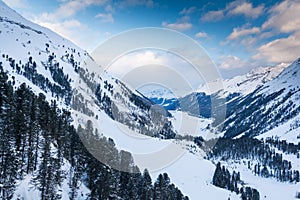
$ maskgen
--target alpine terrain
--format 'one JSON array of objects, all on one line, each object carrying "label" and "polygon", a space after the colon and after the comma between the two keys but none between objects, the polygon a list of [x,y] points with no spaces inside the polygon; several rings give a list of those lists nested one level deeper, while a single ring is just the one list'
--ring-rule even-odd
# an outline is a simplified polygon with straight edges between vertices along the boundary
[{"label": "alpine terrain", "polygon": [[[207,90],[205,84],[193,93],[177,98],[168,90],[150,87],[135,91],[99,66],[87,52],[54,32],[29,21],[0,1],[0,189],[0,199],[118,199],[165,200],[232,199],[255,200],[262,199],[275,200],[300,198],[300,81],[300,58],[289,64],[282,63],[276,66],[257,68],[244,75],[237,76],[231,79],[223,80],[224,90],[213,93]],[[223,99],[226,110],[225,119],[216,126],[212,106],[212,98]]]}]

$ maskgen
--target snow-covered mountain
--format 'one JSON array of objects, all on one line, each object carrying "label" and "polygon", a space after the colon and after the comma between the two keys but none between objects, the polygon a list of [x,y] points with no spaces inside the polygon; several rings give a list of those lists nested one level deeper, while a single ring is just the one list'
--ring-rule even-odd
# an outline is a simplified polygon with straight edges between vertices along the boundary
[{"label": "snow-covered mountain", "polygon": [[[231,94],[238,93],[236,94],[246,95],[252,92],[258,87],[263,84],[273,79],[279,75],[289,64],[287,63],[282,63],[277,65],[268,67],[262,67],[256,68],[247,73],[243,75],[239,75],[229,79],[226,79],[222,81],[223,87],[223,91],[219,91],[217,94],[221,97],[225,98],[229,96]],[[197,92],[202,93],[200,92],[204,92],[207,96],[212,94],[207,88],[205,84],[200,86]]]},{"label": "snow-covered mountain", "polygon": [[[139,163],[134,156],[152,153],[172,144],[177,146],[185,152],[190,152],[185,143],[179,143],[175,140],[161,140],[161,138],[172,138],[179,132],[176,130],[186,130],[179,127],[172,129],[172,123],[180,120],[180,115],[172,120],[166,118],[169,114],[139,93],[132,90],[125,84],[106,73],[96,73],[99,67],[88,54],[88,53],[72,43],[46,28],[42,27],[27,20],[0,1],[0,68],[7,72],[9,81],[16,89],[25,82],[37,96],[41,92],[45,97],[49,104],[55,100],[58,108],[70,110],[74,126],[86,124],[87,120],[91,120],[100,137],[112,138],[116,147],[120,150],[124,150],[132,152],[134,160],[142,171],[146,163]],[[210,179],[214,170],[214,165],[208,161],[199,162],[199,156],[189,153],[182,156],[181,161],[173,164],[171,168],[163,168],[151,173],[153,179],[158,173],[168,172],[171,179],[182,191],[192,199],[197,199],[201,192],[209,190],[207,198],[230,198],[238,199],[238,196],[227,191],[216,187],[210,184]],[[29,175],[17,181],[13,199],[23,199],[39,198],[40,193],[32,182],[33,175]],[[185,166],[187,171],[194,171],[196,167],[204,166],[205,170],[195,176],[193,180],[179,172],[187,160],[198,164]],[[58,190],[62,199],[67,199],[72,190],[70,186],[71,180],[66,176]],[[86,199],[90,192],[86,185],[80,182],[76,189],[80,192],[76,199]],[[65,159],[60,169],[67,174],[71,174],[70,163]],[[155,137],[134,137],[138,133]],[[52,144],[50,148],[53,152],[57,152],[56,145]],[[206,126],[211,122],[206,121],[203,128],[207,132]],[[132,136],[123,132],[132,132]],[[200,191],[196,188],[202,187]],[[196,147],[194,144],[194,153]]]},{"label": "snow-covered mountain", "polygon": [[[156,106],[149,100],[144,98],[137,92],[133,91],[124,84],[106,73],[98,74],[94,71],[101,71],[98,66],[88,54],[88,53],[69,41],[50,30],[28,21],[16,12],[0,1],[0,68],[7,72],[9,81],[16,89],[25,82],[37,96],[40,92],[44,95],[49,104],[55,100],[58,108],[69,110],[73,117],[75,126],[80,124],[84,125],[88,119],[94,120],[94,124],[101,127],[99,135],[110,137],[115,133],[122,135],[125,134],[119,129],[122,125],[145,135],[163,138],[171,138],[175,136],[171,123],[167,117],[168,113]],[[30,183],[31,176],[27,176],[24,180],[18,182],[18,186],[15,195],[18,198],[38,195],[37,190],[31,189],[33,187]],[[69,188],[66,186],[70,180],[66,179],[61,191],[64,199],[68,199]],[[82,193],[82,198],[86,198],[89,191],[86,186],[82,185],[78,188]],[[104,123],[112,121],[120,125],[108,127],[108,129],[102,128]],[[63,168],[67,168],[71,165],[65,159]]]},{"label": "snow-covered mountain", "polygon": [[[289,64],[285,63],[282,63],[277,65],[269,67],[261,67],[254,69],[247,73],[243,75],[236,76],[232,78],[222,80],[223,87],[223,91],[213,92],[209,91],[206,85],[204,84],[199,87],[199,89],[192,94],[189,94],[183,97],[175,97],[171,95],[165,90],[156,88],[152,90],[142,90],[141,93],[156,103],[162,106],[168,110],[174,110],[179,109],[194,115],[199,115],[206,117],[210,117],[211,97],[212,95],[215,98],[224,98],[230,101],[238,97],[245,96],[252,92],[260,86],[264,84],[278,76]],[[200,111],[194,109],[198,107]]]},{"label": "snow-covered mountain", "polygon": [[178,97],[171,91],[165,88],[152,84],[154,85],[148,85],[144,87],[138,89],[138,91],[146,97],[150,99],[150,100],[163,107],[167,110],[176,110],[178,107]]},{"label": "snow-covered mountain", "polygon": [[291,64],[282,63],[272,67],[263,67],[255,69],[244,75],[237,76],[223,81],[224,90],[211,94],[204,85],[196,92],[177,99],[176,98],[166,99],[152,96],[152,100],[170,110],[181,110],[189,113],[193,115],[211,118],[211,102],[212,98],[219,99],[223,98],[226,99],[227,115],[224,125],[223,133],[226,137],[247,136],[257,136],[263,134],[258,138],[265,137],[277,136],[282,139],[287,139],[292,142],[296,143],[300,140],[299,132],[299,115],[300,111],[299,104],[299,88],[300,84],[298,74],[300,70],[299,63],[299,59]]},{"label": "snow-covered mountain", "polygon": [[[138,93],[131,90],[124,84],[106,73],[96,75],[100,68],[87,53],[69,41],[63,38],[51,31],[28,21],[14,11],[10,9],[2,2],[0,19],[1,23],[1,41],[6,41],[1,43],[1,61],[5,70],[9,71],[10,77],[17,87],[21,82],[25,82],[33,88],[36,93],[42,92],[47,96],[48,100],[56,99],[61,106],[72,106],[75,110],[78,109],[88,115],[95,115],[92,109],[97,109],[98,105],[112,118],[124,124],[130,125],[138,130],[143,130],[143,134],[151,134],[163,137],[172,137],[171,127],[165,126],[164,130],[156,129],[160,126],[150,119],[152,114],[149,110],[153,104],[150,100],[145,99]],[[161,115],[161,121],[164,122],[168,119]],[[90,71],[95,68],[95,73]],[[157,112],[154,108],[151,112]],[[166,135],[168,131],[171,135]],[[157,123],[162,123],[157,120]]]},{"label": "snow-covered mountain", "polygon": [[254,91],[243,97],[237,99],[229,103],[229,108],[228,117],[225,123],[224,129],[226,137],[234,137],[242,134],[248,136],[256,136],[262,134],[266,136],[278,136],[282,139],[287,139],[291,142],[297,143],[300,139],[299,134],[300,100],[300,60],[298,59],[289,66],[278,76],[272,80],[260,86]]},{"label": "snow-covered mountain", "polygon": [[[72,43],[53,32],[45,28],[28,21],[0,1],[0,65],[8,74],[10,82],[16,88],[23,83],[27,84],[35,94],[43,93],[49,103],[55,99],[59,107],[70,111],[74,121],[72,122],[75,127],[86,123],[89,119],[101,137],[110,139],[117,149],[131,152],[135,163],[141,170],[152,165],[158,164],[150,174],[152,178],[156,178],[158,174],[167,172],[172,182],[186,195],[192,199],[240,199],[241,195],[234,192],[216,187],[212,183],[215,167],[213,162],[203,158],[203,151],[190,135],[194,132],[196,137],[217,140],[215,137],[204,138],[216,130],[211,125],[214,119],[199,118],[180,111],[167,112],[139,93],[130,89],[126,84],[121,82],[105,72],[98,74],[99,67],[87,53]],[[252,136],[262,133],[261,137],[277,135],[283,139],[289,139],[294,140],[299,131],[299,62],[298,60],[276,77],[285,68],[284,64],[271,68],[264,68],[253,71],[247,75],[238,77],[225,81],[227,90],[217,97],[228,97],[229,112],[223,134],[232,137],[242,134]],[[270,185],[288,192],[288,198],[295,194],[299,184],[278,183],[272,179],[267,179],[254,175],[245,166],[244,161],[240,161],[241,177],[248,186],[256,187],[268,200],[279,199],[284,199],[285,193],[273,195],[273,189],[266,186]],[[26,199],[39,198],[39,193],[32,181],[33,175],[27,175],[16,183],[17,187],[14,194],[13,199]],[[187,107],[193,109],[189,98],[197,97],[197,103],[202,102],[200,109],[205,111],[210,118],[210,94],[198,93],[168,103],[178,102]],[[183,153],[171,162],[164,162],[172,155],[160,153],[165,149],[173,145]],[[59,188],[59,192],[63,199],[69,199],[70,187],[70,181],[67,175]],[[76,199],[87,199],[90,191],[85,183],[81,182],[76,190],[81,191]],[[170,92],[153,91],[144,96],[153,97],[163,97],[162,105],[166,105],[166,100]],[[68,174],[73,172],[70,168],[71,162],[64,160],[61,169]],[[153,155],[155,160],[148,163],[138,159],[146,155]],[[299,163],[295,161],[292,169],[299,169]],[[249,129],[236,131],[235,127],[245,127]],[[287,159],[293,156],[292,161],[296,160],[296,156],[284,155]],[[51,149],[55,152],[56,144],[51,144]],[[237,167],[228,162],[229,168]],[[284,134],[286,130],[290,130],[288,134]],[[256,105],[252,109],[249,105]],[[121,198],[114,196],[117,200]]]},{"label": "snow-covered mountain", "polygon": [[152,84],[154,85],[147,85],[138,89],[138,91],[148,98],[162,98],[169,99],[176,98],[176,96],[173,92],[168,89],[158,85]]},{"label": "snow-covered mountain", "polygon": [[[222,80],[223,90],[218,92],[217,91],[218,96],[225,98],[231,94],[237,94],[246,95],[254,91],[258,87],[263,84],[273,79],[279,75],[284,69],[290,65],[289,63],[281,63],[276,65],[267,67],[260,67],[253,69],[249,72],[245,74],[236,76],[229,79]],[[151,99],[159,98],[170,99],[176,98],[176,96],[170,91],[164,88],[160,88],[155,86],[152,86],[141,88],[140,92],[145,96]],[[209,91],[206,84],[202,84],[196,92],[199,93],[204,93],[207,95],[212,95],[214,92]]]}]

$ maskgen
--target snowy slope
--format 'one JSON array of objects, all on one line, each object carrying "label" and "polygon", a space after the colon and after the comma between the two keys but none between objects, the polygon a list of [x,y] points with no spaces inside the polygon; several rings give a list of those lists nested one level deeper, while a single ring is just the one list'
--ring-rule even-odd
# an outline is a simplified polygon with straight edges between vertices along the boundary
[{"label": "snowy slope", "polygon": [[[144,119],[143,123],[147,126],[148,130],[154,131],[156,124],[151,120],[150,111],[144,107],[149,106],[150,108],[152,104],[149,100],[145,100],[137,93],[133,92],[124,84],[115,79],[108,74],[104,73],[99,76],[92,74],[92,69],[100,69],[85,51],[50,30],[28,21],[0,1],[0,65],[4,70],[8,72],[9,79],[15,88],[24,83],[32,89],[35,94],[43,93],[48,101],[56,100],[59,108],[62,108],[71,110],[76,108],[81,111],[96,118],[96,113],[99,109],[106,111],[101,118],[115,118],[118,116],[123,116],[127,123],[133,127],[132,123],[139,123],[133,119]],[[32,177],[28,176],[24,180],[19,182],[15,194],[15,198],[21,196],[27,199],[39,195],[29,182]],[[68,191],[65,186],[66,179],[61,189],[64,199],[68,199]],[[112,112],[112,101],[115,106],[114,109],[118,108],[118,115],[108,116]],[[90,191],[82,184],[81,190],[84,195]],[[88,108],[90,100],[95,107]],[[85,94],[83,99],[78,94]],[[81,88],[81,80],[85,87]],[[151,112],[156,112],[153,108]],[[67,167],[70,163],[65,163]],[[97,95],[94,94],[97,89]],[[160,117],[164,119],[165,115]],[[119,120],[125,123],[125,121]]]},{"label": "snowy slope", "polygon": [[[237,195],[226,190],[215,187],[211,183],[215,167],[210,161],[204,160],[201,150],[190,142],[173,139],[167,140],[160,139],[169,134],[187,135],[193,133],[198,136],[208,137],[213,129],[210,125],[213,120],[193,117],[181,112],[172,112],[173,118],[167,118],[162,110],[155,110],[153,103],[138,93],[133,91],[127,86],[106,73],[96,73],[99,68],[85,51],[51,31],[28,21],[12,10],[0,1],[0,38],[1,42],[0,53],[0,61],[3,68],[9,73],[10,79],[16,87],[24,82],[32,88],[35,93],[44,93],[49,101],[54,99],[58,101],[59,107],[70,109],[74,118],[74,125],[85,124],[86,120],[90,119],[101,135],[114,140],[118,149],[128,151],[132,153],[136,164],[142,169],[149,166],[139,159],[146,155],[161,151],[170,145],[182,150],[183,155],[173,162],[162,165],[159,169],[151,171],[151,176],[155,179],[158,173],[167,172],[174,183],[192,200],[201,198],[208,199],[241,199]],[[249,94],[259,85],[272,79],[278,75],[285,66],[281,64],[276,70],[266,69],[261,69],[248,76],[237,77],[235,81],[241,84],[236,88],[232,81],[228,81],[227,87],[229,92],[239,92],[244,95]],[[30,184],[30,175],[20,182],[14,198],[21,196],[27,199],[38,195],[32,188]],[[284,81],[297,75],[293,82],[287,82],[285,87],[299,91],[297,87],[299,76],[295,70],[291,70],[279,81]],[[257,179],[249,176],[250,185],[257,186],[260,190],[265,190],[263,194],[269,195],[271,191],[265,188],[266,184],[273,183],[273,180],[266,179],[256,184]],[[34,69],[36,75],[40,75],[49,81],[48,85],[41,85],[36,82],[36,77],[31,77],[26,66],[29,66],[30,70]],[[272,93],[283,86],[279,83],[275,86],[270,85],[261,89],[261,93]],[[56,65],[55,71],[62,70],[62,82],[56,79],[49,68]],[[56,92],[68,89],[73,90],[71,102],[65,101],[70,97]],[[295,133],[299,131],[299,126],[296,119],[288,125]],[[169,159],[169,155],[160,155],[155,158],[156,162]],[[66,180],[62,186],[63,196],[67,199]],[[88,193],[88,189],[82,184],[81,189],[83,196]],[[150,96],[160,95],[167,96],[168,92],[159,93],[154,91]],[[159,138],[144,136],[154,132]],[[297,103],[298,95],[289,98]],[[281,138],[295,137],[294,133],[292,136],[286,135]],[[188,124],[196,124],[196,130]],[[181,125],[184,120],[189,123]],[[249,84],[254,86],[248,90]],[[64,168],[70,164],[66,162]],[[37,67],[33,67],[35,61]],[[156,112],[160,113],[157,118]],[[281,187],[286,189],[287,185]],[[17,64],[20,69],[18,72]]]},{"label": "snowy slope", "polygon": [[259,139],[265,138],[272,137],[278,137],[279,140],[285,140],[289,142],[290,143],[298,144],[300,140],[300,115],[298,114],[297,116],[291,119],[285,123],[281,124],[280,124],[276,127],[258,136],[255,137]]},{"label": "snowy slope", "polygon": [[[173,140],[164,140],[140,135],[131,130],[141,130],[142,124],[148,132],[167,131],[171,128],[171,124],[163,127],[153,120],[153,115],[157,117],[156,109],[151,109],[154,103],[145,99],[138,93],[131,90],[123,83],[106,73],[99,74],[93,73],[99,68],[85,51],[51,31],[28,21],[1,2],[0,7],[0,40],[2,41],[0,49],[0,59],[1,65],[8,73],[10,81],[17,87],[23,83],[27,84],[36,94],[43,93],[49,102],[56,99],[60,108],[67,108],[72,111],[74,119],[74,125],[83,124],[86,119],[92,120],[102,136],[113,138],[118,148],[132,152],[135,156],[164,148],[171,143],[176,145],[185,152],[189,152],[186,145]],[[211,191],[209,199],[228,197],[230,192],[214,187],[209,183],[215,167],[207,161],[199,160],[197,156],[187,153],[178,162],[174,163],[170,169],[163,169],[159,172],[171,172],[170,177],[175,184],[179,184],[185,195],[191,196],[191,199],[197,199],[207,188]],[[27,176],[24,180],[19,182],[14,197],[28,199],[37,197],[38,193],[30,183],[31,177]],[[187,165],[187,170],[191,172],[202,166],[206,169],[201,174],[197,175],[195,181],[191,181],[191,177],[178,173],[188,160],[198,164],[192,165]],[[61,189],[63,199],[67,199],[69,191],[65,188],[68,181],[66,178]],[[90,191],[82,184],[81,189],[83,197]],[[168,124],[164,115],[159,115],[159,121]],[[142,170],[146,166],[134,159]],[[131,135],[125,134],[131,132],[138,136],[138,141]],[[74,90],[69,103],[68,100],[70,90]],[[69,164],[67,161],[63,167],[68,168]],[[156,178],[157,172],[153,172],[152,176]],[[197,187],[203,188],[200,192]],[[81,122],[80,116],[84,116]],[[54,72],[61,72],[55,75]]]},{"label": "snowy slope", "polygon": [[[32,179],[32,175],[27,175],[23,180],[18,182],[16,190],[12,199],[15,200],[23,199],[26,200],[35,199],[39,199],[41,195],[40,196],[40,191],[36,190],[35,186],[31,183]],[[66,200],[69,199],[69,195],[71,191],[69,184],[70,179],[64,179],[64,180],[61,186],[58,190],[60,194],[62,199]],[[81,183],[78,189],[79,193],[77,197],[78,200],[83,200],[88,198],[88,193],[89,195],[90,191],[85,185]],[[69,174],[70,165],[66,160],[63,168],[66,173]]]},{"label": "snowy slope", "polygon": [[[282,63],[277,65],[269,67],[262,67],[256,68],[247,73],[243,75],[236,76],[230,79],[226,79],[222,81],[224,87],[223,91],[218,92],[219,96],[224,98],[228,96],[229,94],[238,93],[244,96],[252,92],[258,87],[263,84],[273,79],[279,75],[289,64],[287,63]],[[207,94],[207,95],[211,95],[212,93],[207,89],[206,85],[202,85],[198,90],[198,92],[203,92]]]},{"label": "snowy slope", "polygon": [[[157,177],[158,174],[167,172],[172,182],[178,186],[182,192],[192,200],[196,200],[200,197],[206,199],[229,199],[241,199],[238,195],[229,191],[215,187],[211,183],[215,167],[210,161],[203,159],[203,157],[200,150],[195,147],[193,153],[190,153],[190,149],[187,148],[185,143],[180,142],[176,140],[163,140],[156,138],[141,135],[134,132],[127,127],[111,119],[106,117],[104,112],[99,111],[100,124],[94,118],[90,118],[95,126],[99,131],[99,132],[107,137],[113,138],[117,148],[131,152],[136,164],[143,170],[146,166],[149,170],[149,165],[145,164],[143,158],[153,155],[159,154],[161,158],[156,158],[155,160],[156,164],[150,166],[150,173],[153,178]],[[183,149],[183,154],[169,163],[165,163],[161,160],[168,160],[170,156],[169,154],[164,154],[163,149],[168,148],[168,146],[173,144]],[[173,120],[179,120],[179,118],[189,116],[181,116],[178,113]],[[199,126],[209,125],[209,121],[203,124],[199,124]],[[179,131],[181,129],[188,130],[184,127],[176,127]],[[79,119],[81,118],[79,113],[77,113]],[[85,116],[80,120],[86,120]],[[196,134],[204,133],[200,131]],[[156,163],[161,161],[161,163]]]},{"label": "snowy slope", "polygon": [[[21,74],[18,74],[16,68],[14,70],[10,65],[10,59],[14,60],[15,66],[17,63],[20,67],[28,62],[30,57],[35,61],[38,67],[36,69],[38,74],[42,74],[46,78],[52,83],[55,83],[50,72],[43,67],[42,62],[48,61],[50,55],[56,55],[55,60],[60,63],[60,67],[71,77],[75,77],[77,76],[72,66],[66,58],[65,55],[73,55],[75,60],[79,63],[84,63],[88,54],[79,48],[68,40],[66,40],[53,32],[45,28],[28,21],[11,9],[9,8],[1,1],[0,8],[0,39],[1,37],[0,61],[5,70],[9,72],[10,77],[14,76],[16,80],[16,87],[24,82],[32,88],[37,93],[41,92],[45,94],[48,100],[54,99],[50,93],[50,91],[42,90]],[[73,84],[74,80],[70,83]],[[62,98],[60,102],[63,102]]]},{"label": "snowy slope", "polygon": [[[282,63],[274,66],[266,67],[262,67],[256,68],[245,74],[236,76],[232,78],[222,80],[223,87],[223,91],[218,92],[219,96],[224,98],[231,94],[238,93],[242,95],[246,95],[252,92],[259,86],[273,79],[279,75],[290,63]],[[167,89],[153,85],[146,86],[139,89],[139,90],[143,95],[149,98],[162,98],[166,99],[179,98]],[[200,93],[204,93],[211,96],[212,92],[208,90],[207,86],[203,83],[196,92]]]},{"label": "snowy slope", "polygon": [[[28,21],[9,8],[2,2],[0,8],[0,25],[1,29],[0,38],[2,42],[0,50],[0,61],[5,70],[9,72],[11,80],[15,82],[16,87],[24,82],[31,87],[36,93],[43,92],[49,101],[53,99],[57,100],[60,107],[64,107],[72,105],[74,109],[80,109],[89,115],[94,115],[93,111],[87,107],[88,101],[98,101],[97,105],[107,113],[110,117],[123,123],[131,126],[140,131],[142,126],[149,131],[143,134],[149,134],[150,130],[157,135],[164,135],[155,128],[159,125],[151,120],[150,108],[154,104],[150,101],[145,99],[137,92],[132,91],[130,88],[105,72],[101,72],[102,68],[97,65],[87,53],[69,41],[64,39],[55,33],[45,28],[39,26]],[[81,84],[88,86],[82,90]],[[166,127],[165,132],[171,129],[171,127]],[[81,93],[89,94],[85,96],[80,96]],[[159,116],[165,121],[165,116]],[[151,112],[157,112],[154,108]],[[58,70],[60,74],[56,73]]]},{"label": "snowy slope", "polygon": [[153,84],[154,85],[147,85],[138,89],[138,91],[144,95],[145,96],[151,99],[152,98],[163,98],[167,99],[176,98],[176,94],[175,94],[171,91],[166,88]]},{"label": "snowy slope", "polygon": [[[260,199],[270,200],[274,200],[289,199],[289,200],[296,199],[295,196],[296,194],[299,190],[300,183],[294,184],[296,183],[285,183],[276,181],[275,178],[266,178],[259,176],[253,174],[247,167],[247,165],[243,164],[243,162],[247,163],[246,159],[241,161],[228,163],[229,162],[221,162],[231,173],[233,170],[238,171],[241,173],[241,179],[246,181],[245,184],[255,188],[259,191],[260,195]],[[297,165],[297,169],[299,169],[299,165]]]},{"label": "snowy slope", "polygon": [[159,85],[154,84],[148,85],[142,87],[137,90],[146,97],[148,98],[155,103],[163,107],[167,110],[176,110],[178,107],[178,96],[172,91]]},{"label": "snowy slope", "polygon": [[[181,110],[197,116],[205,117],[209,118],[211,114],[211,98],[218,100],[225,98],[228,103],[238,98],[244,97],[254,91],[260,86],[277,77],[289,64],[283,63],[277,65],[269,67],[263,67],[257,68],[252,70],[246,74],[237,76],[230,79],[222,80],[223,87],[223,91],[209,91],[205,84],[201,85],[197,91],[191,94],[189,94],[183,97],[177,97],[167,90],[163,88],[151,87],[143,88],[139,91],[156,103],[162,106],[168,110]],[[226,108],[230,110],[230,107]],[[196,109],[194,108],[199,108],[200,110]]]},{"label": "snowy slope", "polygon": [[224,131],[226,136],[230,137],[239,135],[256,136],[264,134],[258,137],[278,136],[282,139],[288,139],[288,141],[296,143],[299,142],[299,129],[300,125],[299,121],[300,109],[300,60],[298,59],[289,66],[276,78],[264,84],[253,92],[244,97],[231,102],[233,109],[230,111],[229,116],[225,122]]},{"label": "snowy slope", "polygon": [[[64,89],[64,86],[61,85],[54,80],[49,69],[47,70],[43,64],[48,60],[50,55],[55,55],[54,61],[55,60],[59,61],[60,65],[68,75],[68,77],[76,77],[76,74],[72,65],[65,56],[73,54],[75,62],[84,62],[86,59],[87,53],[79,48],[68,40],[66,40],[53,32],[45,28],[28,21],[0,1],[0,38],[1,42],[0,51],[0,62],[4,70],[8,72],[9,78],[16,88],[23,83],[26,83],[36,94],[43,93],[49,102],[52,100],[57,100],[59,108],[66,108],[68,107],[65,102],[65,97],[58,98],[47,88],[42,89],[35,83],[33,83],[32,71],[25,76],[21,71],[25,72],[28,63],[32,66],[34,61],[36,63],[35,74],[39,74],[43,76],[43,80],[49,80],[49,85],[51,84]],[[30,182],[32,178],[29,174],[23,180],[18,182],[16,190],[13,199],[38,199],[39,193],[36,189]],[[63,199],[69,199],[69,193],[70,191],[68,183],[69,181],[67,177],[59,190]],[[87,195],[90,191],[82,184],[80,188],[81,193],[78,198],[86,199]],[[69,168],[70,165],[66,160],[63,167],[65,169]],[[74,84],[74,80],[69,82],[72,87]],[[31,56],[32,62],[29,61]],[[19,73],[18,71],[18,67],[20,67]]]}]

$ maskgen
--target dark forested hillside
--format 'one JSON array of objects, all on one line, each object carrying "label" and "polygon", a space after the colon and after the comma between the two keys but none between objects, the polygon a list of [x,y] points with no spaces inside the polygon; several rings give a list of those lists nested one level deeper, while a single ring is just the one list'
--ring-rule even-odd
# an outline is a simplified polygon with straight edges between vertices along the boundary
[{"label": "dark forested hillside", "polygon": [[[274,177],[277,181],[284,182],[297,183],[300,181],[299,176],[299,170],[294,169],[291,162],[283,158],[283,153],[290,154],[299,157],[300,148],[300,144],[296,145],[285,141],[281,141],[271,138],[266,139],[266,141],[250,138],[244,138],[236,139],[222,138],[218,140],[212,152],[207,157],[212,160],[226,161],[230,160],[239,161],[243,160],[248,162],[245,163],[249,169],[255,174],[266,178],[270,177]],[[283,151],[279,154],[278,150]]]},{"label": "dark forested hillside", "polygon": [[[153,183],[147,169],[142,174],[134,164],[131,154],[127,152],[117,150],[112,139],[98,136],[97,129],[94,129],[90,121],[83,127],[79,126],[77,131],[71,124],[72,120],[69,112],[58,108],[55,101],[52,101],[50,106],[43,94],[36,95],[24,84],[15,90],[6,73],[0,68],[0,184],[0,199],[12,199],[19,182],[29,175],[31,176],[30,184],[34,189],[39,191],[40,199],[62,199],[62,192],[60,188],[63,182],[67,180],[69,188],[69,199],[77,199],[79,191],[80,184],[84,184],[90,191],[87,199],[187,199],[176,186],[172,184],[167,174],[159,175],[158,179]],[[111,162],[118,162],[129,171],[134,173],[128,173],[115,170],[101,163],[88,152],[79,137],[80,134],[91,139],[97,143],[99,152],[104,157],[111,160]]]}]

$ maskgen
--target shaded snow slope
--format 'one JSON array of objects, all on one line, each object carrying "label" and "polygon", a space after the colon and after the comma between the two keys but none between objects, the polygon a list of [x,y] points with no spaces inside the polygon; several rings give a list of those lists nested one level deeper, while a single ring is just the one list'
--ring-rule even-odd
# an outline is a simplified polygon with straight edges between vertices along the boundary
[{"label": "shaded snow slope", "polygon": [[[36,94],[43,93],[49,102],[56,99],[60,108],[68,108],[72,112],[75,119],[76,113],[79,116],[84,114],[93,120],[95,127],[98,127],[99,133],[114,140],[119,149],[141,154],[156,151],[163,148],[171,143],[176,143],[172,140],[165,140],[139,135],[139,138],[145,138],[137,140],[131,136],[124,134],[121,130],[132,131],[143,130],[158,134],[172,133],[171,126],[171,122],[168,122],[166,116],[160,114],[158,122],[153,122],[153,115],[157,117],[156,109],[152,109],[153,104],[150,100],[145,99],[138,93],[133,91],[125,85],[105,72],[101,74],[92,73],[94,69],[99,69],[97,65],[87,53],[69,41],[62,38],[55,33],[45,28],[39,26],[28,21],[1,2],[0,7],[0,38],[1,42],[0,53],[0,59],[1,65],[8,73],[10,82],[11,81],[15,88],[25,82]],[[187,153],[178,164],[174,164],[170,176],[183,192],[193,199],[197,199],[200,194],[198,188],[203,186],[209,188],[212,192],[209,194],[216,194],[221,198],[227,198],[230,192],[216,188],[210,184],[210,177],[215,167],[207,161],[199,161],[197,157],[189,153]],[[197,181],[197,188],[194,181],[188,176],[182,176],[180,172],[182,167],[187,160],[185,160],[186,156],[194,162],[199,164],[193,166],[202,166],[209,171],[206,175],[204,180],[199,174]],[[19,182],[15,194],[15,198],[22,197],[26,199],[33,197],[37,197],[38,193],[30,183],[31,176],[27,176],[24,180]],[[63,199],[67,199],[68,190],[65,187],[66,179],[61,188]],[[81,191],[83,196],[90,191],[82,184]],[[183,148],[184,151],[189,152],[184,144],[178,143],[179,148]],[[158,124],[160,122],[168,125],[163,127]],[[161,172],[168,172],[168,169],[162,169]],[[140,163],[140,168],[147,167]],[[74,121],[74,125],[78,125],[78,121]],[[65,166],[70,165],[66,161]],[[114,119],[123,123],[120,123],[113,120]],[[115,126],[117,123],[121,128]],[[91,65],[97,68],[90,68]],[[157,175],[154,172],[153,177]]]},{"label": "shaded snow slope", "polygon": [[[223,91],[218,92],[219,96],[224,98],[226,97],[230,94],[238,93],[242,95],[246,95],[252,92],[258,87],[277,77],[289,64],[287,63],[282,63],[277,65],[269,67],[261,67],[254,69],[247,73],[243,75],[239,75],[232,78],[223,80],[223,87],[224,87]],[[203,92],[207,94],[207,95],[211,95],[212,93],[207,89],[206,85],[202,85],[198,90],[198,92]]]},{"label": "shaded snow slope", "polygon": [[225,122],[224,130],[226,137],[234,137],[240,135],[253,136],[257,136],[261,134],[265,136],[278,136],[284,139],[289,139],[290,142],[299,142],[300,137],[298,132],[300,125],[299,121],[300,109],[300,60],[298,59],[289,66],[277,77],[261,86],[253,92],[232,102],[232,108],[228,114],[229,116]]}]

